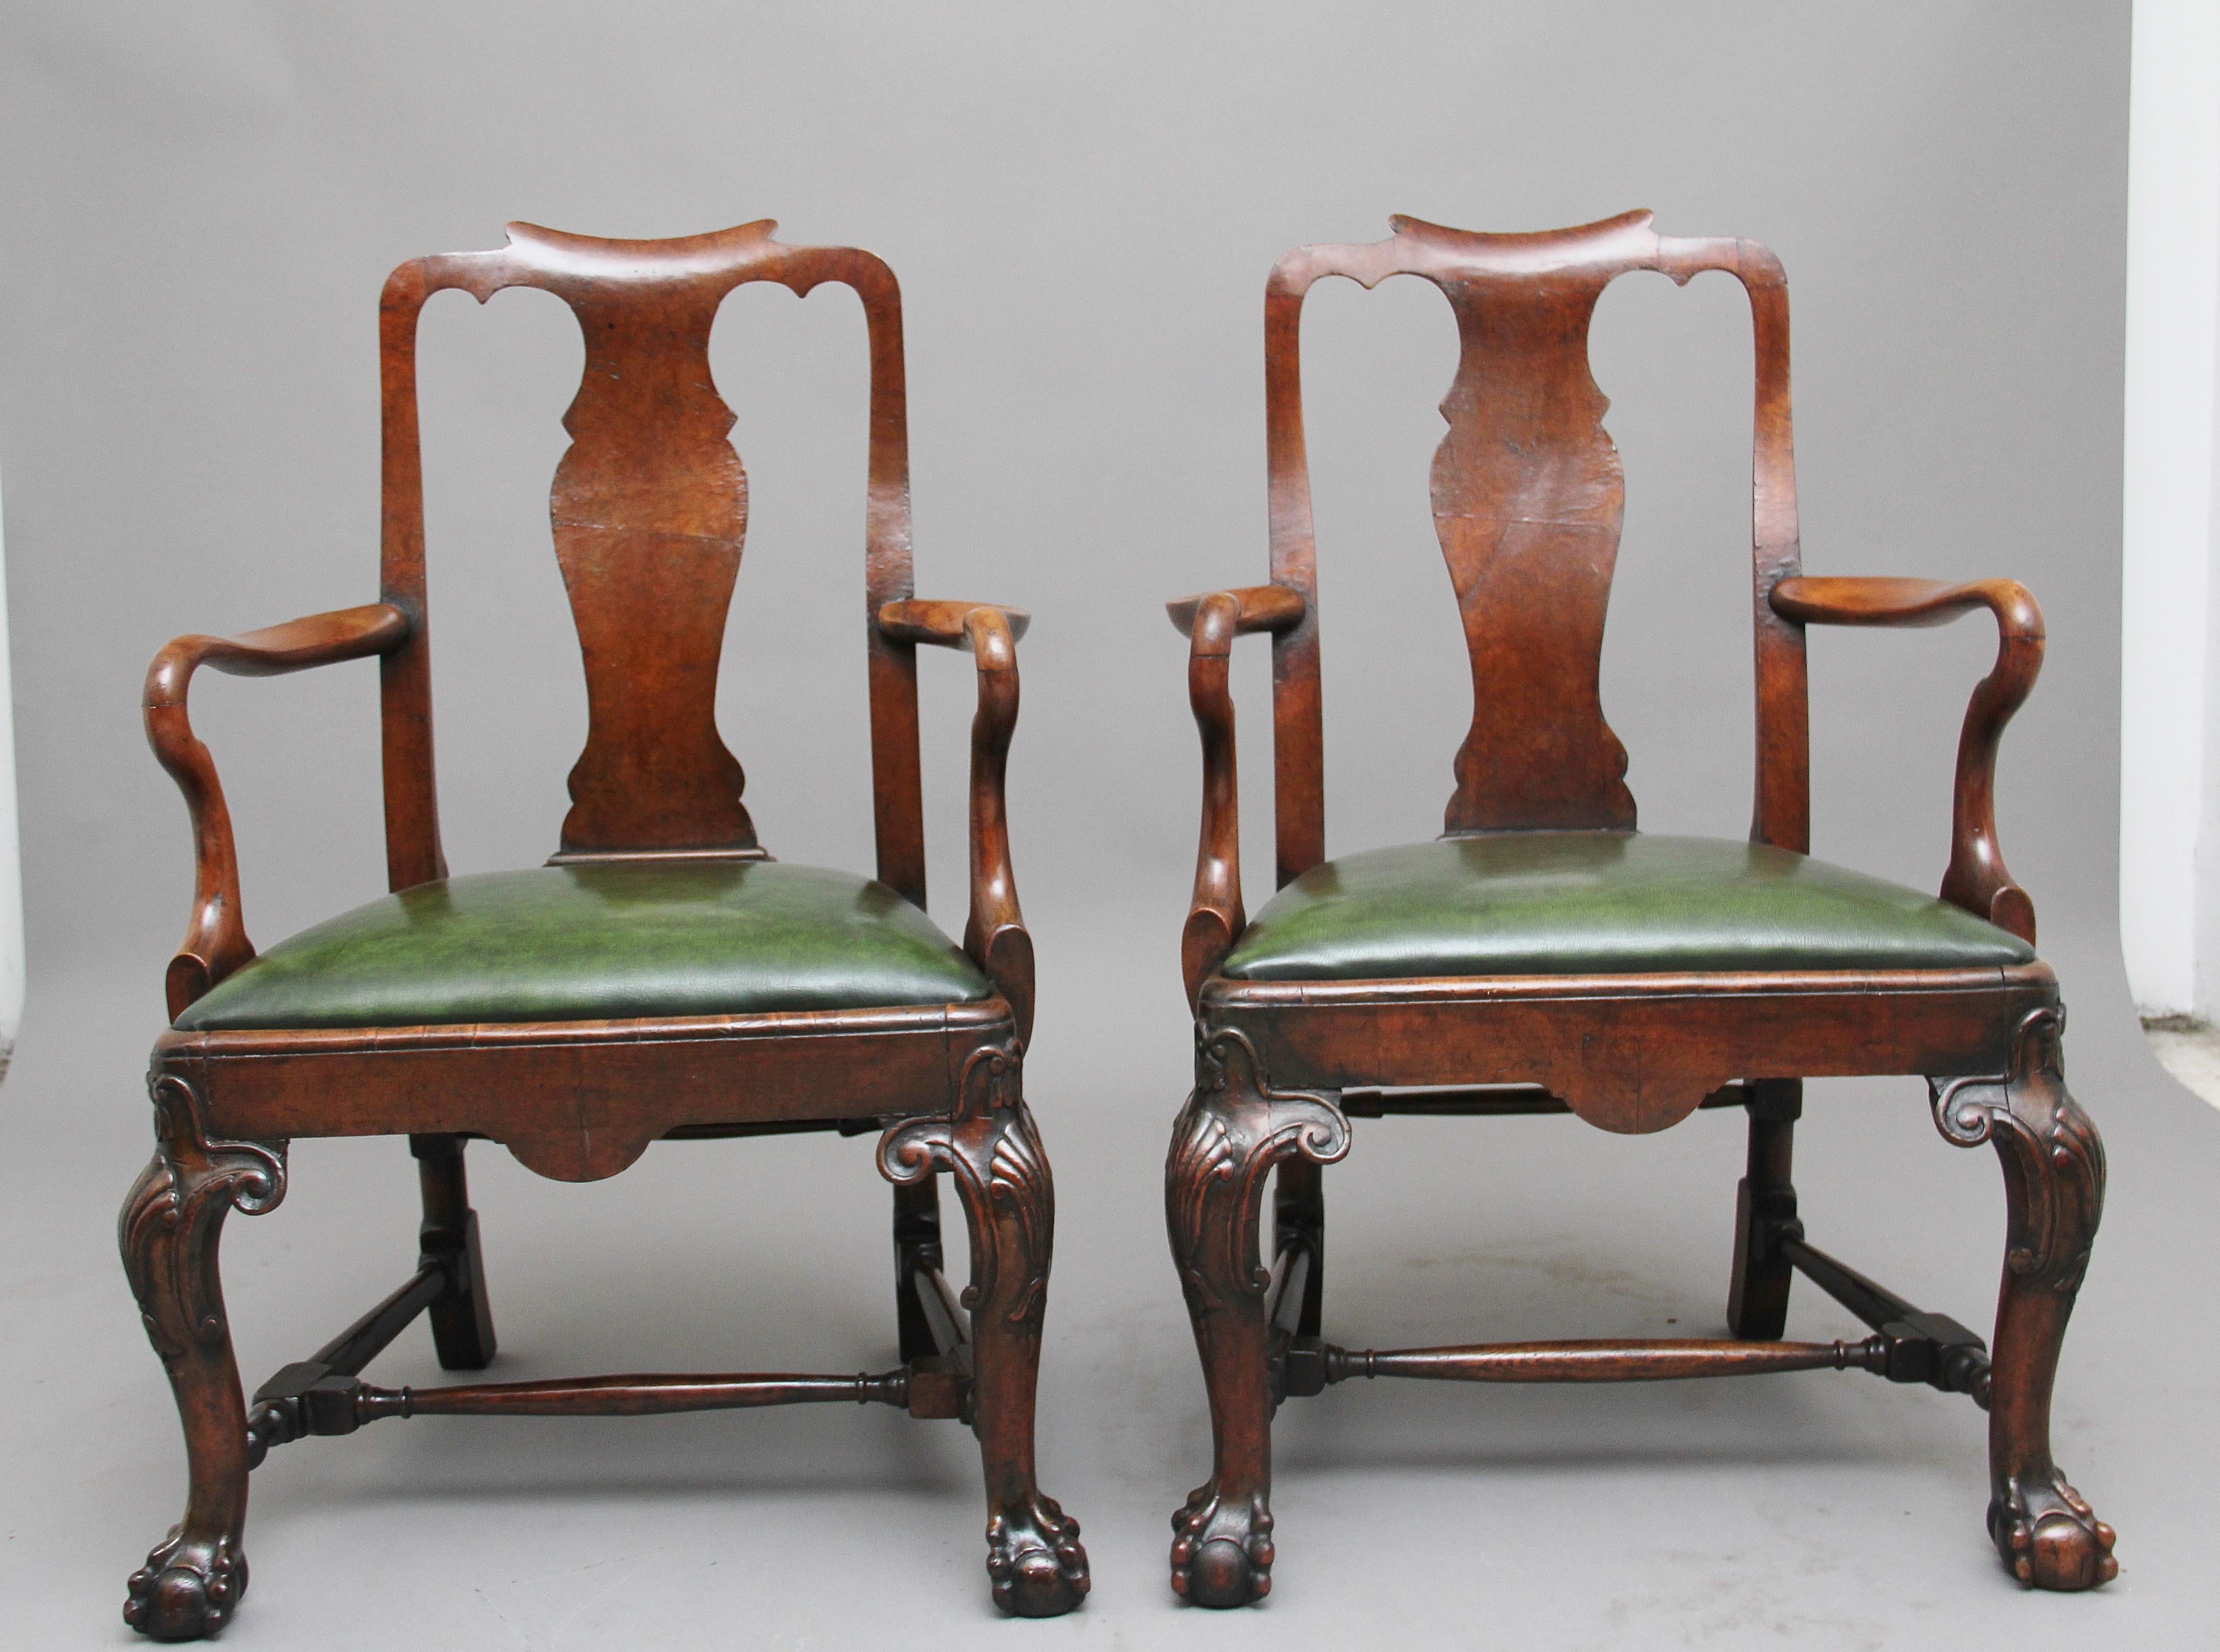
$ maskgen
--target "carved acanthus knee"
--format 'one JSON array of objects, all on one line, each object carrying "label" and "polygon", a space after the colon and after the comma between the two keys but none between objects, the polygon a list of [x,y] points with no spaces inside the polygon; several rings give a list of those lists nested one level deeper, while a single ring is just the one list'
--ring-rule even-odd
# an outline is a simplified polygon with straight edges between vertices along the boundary
[{"label": "carved acanthus knee", "polygon": [[2062,1068],[2063,1008],[2053,1006],[2030,1012],[2014,1032],[2011,1069],[2002,1075],[1930,1081],[1936,1123],[1944,1138],[1961,1147],[1994,1144],[2006,1178],[2010,1215],[2006,1262],[2011,1274],[2068,1294],[2080,1284],[2102,1210],[2107,1174],[2103,1147],[2095,1127],[2066,1088]]},{"label": "carved acanthus knee", "polygon": [[976,1318],[995,1312],[1007,1324],[1038,1326],[1045,1306],[1045,1278],[1052,1250],[1054,1200],[1051,1174],[1032,1115],[1021,1095],[1021,1052],[1013,1045],[982,1048],[967,1060],[955,1116],[911,1120],[887,1131],[878,1147],[881,1173],[897,1186],[919,1182],[944,1169],[952,1175],[966,1216],[973,1253],[972,1279],[961,1300]]},{"label": "carved acanthus knee", "polygon": [[1321,1094],[1271,1088],[1249,1038],[1237,1030],[1225,1029],[1199,1035],[1196,1087],[1175,1123],[1166,1170],[1167,1220],[1173,1253],[1192,1306],[1200,1313],[1240,1298],[1261,1301],[1271,1281],[1258,1244],[1263,1180],[1279,1162],[1294,1156],[1318,1166],[1337,1163],[1350,1150],[1351,1127],[1338,1104]]},{"label": "carved acanthus knee", "polygon": [[155,1075],[148,1083],[156,1113],[157,1152],[132,1189],[119,1219],[119,1242],[124,1266],[153,1346],[166,1365],[173,1363],[195,1345],[219,1343],[228,1335],[217,1262],[216,1242],[225,1217],[234,1207],[248,1215],[267,1213],[283,1200],[286,1184],[285,1144],[209,1141],[201,1126],[196,1099],[187,1082],[174,1075]]}]

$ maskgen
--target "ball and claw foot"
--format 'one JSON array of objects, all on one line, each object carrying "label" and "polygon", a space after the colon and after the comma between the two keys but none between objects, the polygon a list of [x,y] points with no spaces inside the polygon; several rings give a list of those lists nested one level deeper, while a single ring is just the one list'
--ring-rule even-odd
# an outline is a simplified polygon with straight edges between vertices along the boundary
[{"label": "ball and claw foot", "polygon": [[1076,1608],[1092,1587],[1088,1559],[1079,1539],[1079,1523],[1064,1514],[1054,1499],[1038,1494],[1027,1511],[995,1515],[986,1531],[989,1550],[987,1563],[995,1605],[1017,1617],[1044,1618],[1062,1615]]},{"label": "ball and claw foot", "polygon": [[2012,1498],[1991,1504],[1989,1529],[2004,1562],[2024,1586],[2069,1593],[2097,1587],[2114,1580],[2119,1569],[2112,1551],[2117,1536],[2111,1526],[2095,1518],[2090,1506],[2061,1475],[2044,1484],[2014,1486]]},{"label": "ball and claw foot", "polygon": [[1206,1487],[1198,1489],[1171,1518],[1175,1537],[1171,1551],[1171,1584],[1175,1592],[1194,1605],[1216,1608],[1238,1607],[1262,1599],[1271,1590],[1270,1568],[1275,1553],[1271,1538],[1273,1518],[1261,1493],[1244,1505],[1225,1504]]},{"label": "ball and claw foot", "polygon": [[228,1537],[187,1542],[175,1527],[166,1542],[150,1554],[147,1565],[130,1577],[123,1614],[126,1624],[156,1641],[184,1641],[214,1636],[225,1625],[246,1590],[248,1574],[245,1557],[235,1550]]}]

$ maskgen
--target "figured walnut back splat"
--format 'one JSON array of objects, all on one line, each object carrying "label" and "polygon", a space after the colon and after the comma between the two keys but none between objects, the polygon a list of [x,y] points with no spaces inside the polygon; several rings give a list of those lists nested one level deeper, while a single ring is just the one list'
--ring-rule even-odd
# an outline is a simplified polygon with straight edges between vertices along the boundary
[{"label": "figured walnut back splat", "polygon": [[[851,285],[864,302],[871,340],[871,421],[865,613],[912,595],[904,382],[898,288],[883,262],[857,249],[787,247],[765,220],[709,235],[654,241],[602,240],[513,223],[503,249],[417,259],[393,272],[382,301],[385,450],[384,597],[422,619],[427,592],[415,358],[417,316],[430,293],[457,287],[483,301],[507,286],[536,286],[563,298],[578,320],[587,350],[581,389],[563,421],[573,440],[557,469],[551,500],[554,543],[583,647],[589,709],[588,742],[571,773],[558,860],[679,854],[760,854],[742,795],[745,775],[715,726],[714,688],[746,525],[746,475],[727,438],[734,416],[715,391],[707,352],[716,312],[727,293],[745,281],[776,280],[802,296],[826,280]],[[385,670],[387,814],[390,882],[396,889],[442,875],[433,781],[427,645],[421,626],[411,643],[388,658]],[[914,897],[922,891],[914,651],[889,643],[868,625],[882,876]]]},{"label": "figured walnut back splat", "polygon": [[1280,261],[1268,288],[1266,327],[1273,580],[1306,596],[1306,619],[1275,640],[1280,880],[1283,883],[1324,857],[1315,552],[1300,398],[1300,325],[1302,301],[1314,280],[1339,274],[1370,288],[1391,274],[1420,275],[1444,291],[1457,317],[1462,356],[1442,411],[1450,428],[1432,463],[1431,491],[1436,527],[1456,590],[1471,658],[1475,715],[1454,764],[1456,787],[1444,817],[1449,833],[1514,829],[1631,829],[1636,805],[1624,782],[1626,752],[1603,719],[1598,684],[1603,633],[1624,509],[1619,458],[1601,422],[1608,402],[1590,376],[1587,337],[1595,303],[1609,281],[1631,270],[1661,271],[1681,284],[1703,269],[1733,272],[1749,292],[1756,334],[1757,399],[1754,535],[1761,743],[1755,837],[1800,850],[1807,845],[1802,639],[1766,606],[1772,584],[1798,570],[1784,277],[1770,252],[1747,240],[1661,238],[1643,211],[1578,228],[1532,234],[1475,234],[1397,216],[1386,242],[1300,247]]}]

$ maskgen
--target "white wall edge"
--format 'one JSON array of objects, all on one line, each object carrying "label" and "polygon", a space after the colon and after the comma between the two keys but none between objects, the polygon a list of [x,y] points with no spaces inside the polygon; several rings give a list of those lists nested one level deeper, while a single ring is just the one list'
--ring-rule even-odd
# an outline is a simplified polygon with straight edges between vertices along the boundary
[{"label": "white wall edge", "polygon": [[5,571],[4,529],[0,529],[0,1074],[3,1074],[20,1031],[26,992],[27,976],[12,702],[12,678],[9,647]]},{"label": "white wall edge", "polygon": [[2216,322],[2220,322],[2220,6],[2209,0],[2136,0],[2132,25],[2123,493],[2121,847],[2121,934],[2131,990],[2145,1013],[2186,1013],[2197,1009],[2199,839],[2211,837],[2205,815],[2214,494]]}]

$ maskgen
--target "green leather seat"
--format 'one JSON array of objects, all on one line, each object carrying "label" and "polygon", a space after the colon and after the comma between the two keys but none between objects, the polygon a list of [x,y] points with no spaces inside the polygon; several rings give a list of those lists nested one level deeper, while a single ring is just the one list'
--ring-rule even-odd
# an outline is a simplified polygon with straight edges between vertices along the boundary
[{"label": "green leather seat", "polygon": [[1464,838],[1360,852],[1319,864],[1282,889],[1257,915],[1220,967],[1225,977],[1258,982],[1497,975],[2004,967],[2030,962],[2035,951],[2018,938],[1931,895],[1791,852],[1737,840],[1600,832],[1543,832]]},{"label": "green leather seat", "polygon": [[452,877],[381,898],[287,939],[215,986],[176,1019],[179,1030],[306,1028],[612,1019],[926,1005],[984,1000],[995,990],[985,975],[914,906],[882,884],[842,872],[770,862],[676,862],[557,867]]}]

